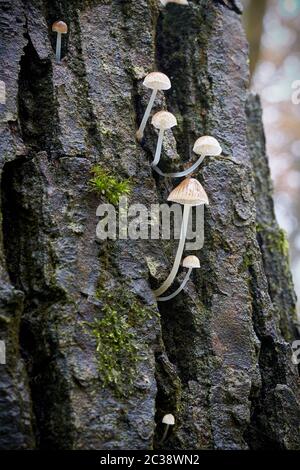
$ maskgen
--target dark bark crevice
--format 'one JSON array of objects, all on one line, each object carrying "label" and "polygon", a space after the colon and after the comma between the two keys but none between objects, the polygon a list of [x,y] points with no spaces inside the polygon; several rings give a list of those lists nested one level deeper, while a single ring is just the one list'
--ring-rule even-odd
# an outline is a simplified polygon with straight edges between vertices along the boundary
[{"label": "dark bark crevice", "polygon": [[[84,52],[82,48],[81,33],[81,29],[79,17],[79,13],[83,5],[79,0],[73,2],[54,0],[55,1],[44,0],[43,6],[45,17],[49,30],[49,36],[53,51],[55,51],[56,43],[56,36],[51,29],[54,22],[60,19],[67,23],[69,31],[68,34],[63,35],[62,44],[62,67],[68,67],[78,81],[77,87],[74,88],[74,93],[76,97],[77,103],[81,110],[81,121],[86,128],[88,141],[88,155],[92,157],[94,152],[101,153],[102,149],[101,133],[99,131],[98,124],[89,95],[89,88],[86,71],[84,56]],[[72,31],[72,51],[69,50],[69,43],[70,31]],[[63,141],[64,135],[59,137]],[[86,156],[85,154],[79,155],[77,156]],[[65,155],[62,151],[61,156]]]},{"label": "dark bark crevice", "polygon": [[[182,384],[176,368],[170,361],[165,350],[164,352],[165,344],[159,353],[157,353],[155,357],[156,361],[156,372],[157,392],[155,405],[156,405],[155,419],[156,423],[153,448],[156,449],[165,448],[166,446],[170,446],[174,432],[174,428],[172,426],[164,442],[160,442],[164,431],[164,426],[162,423],[162,419],[165,414],[173,414],[176,420],[180,410],[182,395]],[[176,426],[178,426],[179,422],[176,422]]]},{"label": "dark bark crevice", "polygon": [[52,71],[52,65],[50,60],[40,60],[35,50],[29,37],[28,38],[28,43],[24,50],[24,54],[21,60],[21,68],[19,76],[19,94],[18,98],[19,106],[19,121],[22,137],[30,152],[35,152],[43,150],[47,152],[49,156],[55,157],[58,145],[56,124],[57,122],[57,115],[54,94]]},{"label": "dark bark crevice", "polygon": [[[191,162],[197,158],[192,152],[193,143],[199,136],[205,134],[206,124],[206,113],[210,105],[210,81],[207,74],[205,48],[209,37],[210,24],[213,20],[214,14],[201,9],[185,8],[175,5],[170,5],[160,13],[157,20],[155,42],[156,68],[170,77],[172,88],[164,93],[167,109],[177,117],[178,125],[172,129],[175,139],[180,161],[170,163],[163,158],[160,167],[165,171],[173,171],[182,167],[184,163]],[[186,293],[182,293],[172,301],[157,303],[161,316],[162,338],[168,359],[172,363],[181,386],[180,401],[179,406],[174,409],[172,398],[167,396],[163,389],[163,385],[158,380],[158,392],[156,403],[158,422],[159,424],[163,413],[172,412],[177,423],[164,444],[164,448],[175,449],[185,448],[187,439],[196,446],[210,447],[211,443],[209,424],[205,431],[201,430],[200,434],[190,425],[186,405],[187,396],[201,384],[201,396],[194,399],[200,401],[202,406],[208,405],[209,379],[205,376],[209,366],[205,357],[210,348],[202,317],[197,318],[206,308],[203,303],[194,305],[194,287],[190,287]],[[194,275],[197,280],[197,290],[202,302],[208,302],[207,289],[200,277]],[[162,178],[155,176],[158,193],[162,192]],[[195,343],[200,347],[202,358],[196,357],[194,353]],[[169,182],[174,186],[181,181],[177,179]],[[161,432],[161,426],[157,426],[157,433]]]},{"label": "dark bark crevice", "polygon": [[[19,339],[21,355],[25,364],[28,377],[34,415],[33,424],[37,446],[42,449],[53,448],[70,448],[72,443],[72,425],[70,421],[71,411],[69,407],[69,397],[62,373],[64,358],[57,355],[57,341],[54,324],[60,322],[59,315],[56,319],[51,312],[52,305],[64,305],[64,294],[54,286],[48,286],[43,273],[47,256],[43,242],[43,232],[41,228],[43,224],[42,199],[36,200],[33,192],[31,201],[26,197],[26,193],[31,190],[31,184],[37,185],[41,183],[35,167],[31,162],[18,159],[5,165],[3,170],[2,181],[3,240],[7,267],[11,282],[14,286],[25,294],[23,310],[20,323]],[[44,254],[40,257],[36,256],[37,252]]]},{"label": "dark bark crevice", "polygon": [[257,384],[252,388],[250,396],[251,406],[251,417],[249,425],[245,433],[245,437],[250,449],[280,449],[284,448],[277,433],[276,429],[269,425],[273,419],[272,415],[277,412],[269,402],[276,385],[286,383],[286,375],[283,366],[279,361],[278,346],[279,346],[275,331],[271,329],[266,318],[268,314],[262,298],[255,268],[250,266],[249,271],[251,278],[251,293],[253,301],[253,309],[252,313],[254,330],[260,342],[259,359],[259,368],[261,380],[261,384],[258,388]]},{"label": "dark bark crevice", "polygon": [[170,77],[172,84],[172,88],[166,92],[166,101],[168,110],[177,116],[178,125],[172,129],[177,143],[177,147],[182,163],[190,162],[196,156],[192,154],[193,143],[199,136],[205,134],[205,118],[210,101],[210,87],[209,80],[206,74],[206,59],[205,46],[208,40],[210,26],[214,16],[211,10],[207,12],[191,8],[183,9],[175,5],[173,7],[161,12],[158,18],[156,32],[156,61],[159,69]]},{"label": "dark bark crevice", "polygon": [[[266,281],[259,273],[257,264],[249,264],[250,283],[250,290],[252,301],[252,318],[254,330],[259,341],[258,360],[259,374],[260,380],[253,382],[249,398],[251,405],[250,421],[244,434],[245,439],[250,449],[274,449],[297,448],[297,433],[293,430],[293,422],[287,416],[294,416],[297,423],[300,419],[298,402],[299,398],[298,392],[297,377],[292,369],[291,360],[291,351],[290,347],[279,334],[276,324],[274,315],[275,307],[268,296],[263,295],[263,291],[266,285]],[[289,423],[287,426],[283,426],[284,422]],[[282,427],[277,425],[282,422]]]},{"label": "dark bark crevice", "polygon": [[[4,165],[1,182],[3,243],[7,269],[12,285],[24,293],[24,305],[20,320],[19,333],[20,353],[26,367],[33,413],[31,422],[37,447],[41,449],[72,448],[72,434],[71,411],[69,405],[69,392],[63,376],[64,359],[57,354],[58,346],[54,323],[59,324],[60,319],[50,314],[54,304],[61,305],[65,302],[65,294],[54,285],[49,285],[44,276],[44,271],[47,261],[54,267],[56,263],[46,245],[45,231],[48,223],[43,212],[43,190],[44,178],[40,171],[38,163],[41,154],[52,160],[60,156],[62,151],[58,138],[58,117],[53,80],[52,64],[50,59],[40,59],[27,32],[27,43],[21,60],[18,81],[18,121],[23,141],[27,149],[26,155]],[[50,236],[55,238],[55,230],[49,228]]]}]

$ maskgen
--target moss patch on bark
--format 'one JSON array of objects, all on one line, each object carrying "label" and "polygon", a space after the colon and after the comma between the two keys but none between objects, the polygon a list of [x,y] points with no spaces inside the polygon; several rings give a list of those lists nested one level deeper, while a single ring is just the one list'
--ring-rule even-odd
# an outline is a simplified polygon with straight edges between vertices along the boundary
[{"label": "moss patch on bark", "polygon": [[96,340],[96,352],[98,368],[103,387],[111,386],[115,391],[117,395],[124,396],[130,394],[133,388],[133,381],[136,374],[136,367],[141,357],[141,347],[136,338],[134,329],[155,314],[154,310],[141,304],[134,295],[128,292],[124,286],[110,291],[102,289],[98,289],[96,295],[97,299],[102,303],[102,318],[96,318],[91,322],[83,322],[83,324],[90,332]]},{"label": "moss patch on bark", "polygon": [[129,179],[120,180],[120,179],[111,174],[108,170],[104,169],[99,165],[94,165],[91,170],[93,176],[89,182],[92,189],[93,190],[105,196],[110,204],[117,205],[121,196],[129,195],[131,191],[131,183]]}]

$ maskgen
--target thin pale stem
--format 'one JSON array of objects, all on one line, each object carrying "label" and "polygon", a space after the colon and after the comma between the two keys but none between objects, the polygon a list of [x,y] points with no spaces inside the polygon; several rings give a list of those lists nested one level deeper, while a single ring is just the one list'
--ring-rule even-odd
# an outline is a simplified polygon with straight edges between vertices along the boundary
[{"label": "thin pale stem", "polygon": [[193,268],[189,268],[188,272],[186,274],[184,279],[178,289],[176,290],[171,294],[167,296],[157,298],[157,301],[166,301],[170,300],[175,297],[183,290],[189,279]]},{"label": "thin pale stem", "polygon": [[56,50],[56,62],[60,62],[61,58],[61,35],[63,35],[59,32],[57,32]]},{"label": "thin pale stem", "polygon": [[181,177],[186,176],[195,171],[198,167],[203,161],[205,157],[205,155],[201,155],[197,161],[190,167],[183,171],[179,172],[169,173],[165,173],[161,171],[158,167],[152,164],[153,170],[157,172],[160,176],[167,177]]},{"label": "thin pale stem", "polygon": [[157,89],[153,89],[152,92],[150,99],[144,114],[142,121],[138,130],[137,133],[138,140],[140,140],[143,138],[144,130],[148,120],[152,108],[156,97],[157,91]]},{"label": "thin pale stem", "polygon": [[164,432],[164,433],[159,443],[160,444],[162,444],[165,440],[167,436],[169,428],[169,425],[167,424],[165,429]]},{"label": "thin pale stem", "polygon": [[182,255],[184,248],[187,231],[190,208],[190,205],[184,205],[183,218],[181,227],[180,240],[178,246],[177,251],[172,269],[168,277],[159,288],[154,291],[154,295],[157,297],[161,296],[170,286],[173,282],[177,274],[179,268]]},{"label": "thin pale stem", "polygon": [[154,159],[152,163],[152,166],[156,166],[159,162],[161,154],[163,139],[164,133],[164,129],[160,129],[159,132],[157,144],[155,155]]}]

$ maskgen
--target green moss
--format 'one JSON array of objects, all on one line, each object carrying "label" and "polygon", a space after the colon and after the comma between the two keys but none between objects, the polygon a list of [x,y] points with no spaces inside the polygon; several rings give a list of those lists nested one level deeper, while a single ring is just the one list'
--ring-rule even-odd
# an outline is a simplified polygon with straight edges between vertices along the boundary
[{"label": "green moss", "polygon": [[139,346],[134,330],[135,327],[140,326],[154,315],[154,310],[141,304],[134,295],[128,292],[125,287],[113,289],[113,292],[100,289],[97,291],[96,296],[102,303],[102,318],[97,318],[90,322],[83,322],[84,327],[92,334],[96,341],[96,354],[99,373],[103,387],[112,386],[116,393],[121,396],[131,394],[133,381],[136,374],[136,367],[141,358]]},{"label": "green moss", "polygon": [[0,323],[8,324],[12,321],[11,320],[10,318],[5,316],[5,315],[0,314]]},{"label": "green moss", "polygon": [[256,224],[256,232],[265,232],[267,244],[268,249],[272,252],[276,251],[282,254],[282,256],[287,257],[289,256],[289,244],[287,238],[286,232],[282,229],[275,230],[270,228],[266,225],[260,224]]},{"label": "green moss", "polygon": [[275,237],[273,237],[273,243],[277,250],[284,256],[288,257],[289,253],[289,244],[287,238],[286,233],[283,229],[279,229],[279,230]]},{"label": "green moss", "polygon": [[101,134],[105,136],[111,137],[113,134],[113,133],[110,129],[105,127],[105,126],[101,124],[100,123],[98,127],[99,129]]},{"label": "green moss", "polygon": [[105,196],[108,201],[109,202],[114,205],[117,205],[121,196],[125,195],[129,195],[131,192],[131,183],[129,179],[123,180],[118,179],[107,170],[102,168],[100,165],[94,165],[91,170],[91,172],[93,175],[89,182],[92,189],[93,190]]},{"label": "green moss", "polygon": [[242,268],[242,272],[247,271],[249,268],[253,263],[252,253],[246,252],[243,257]]}]

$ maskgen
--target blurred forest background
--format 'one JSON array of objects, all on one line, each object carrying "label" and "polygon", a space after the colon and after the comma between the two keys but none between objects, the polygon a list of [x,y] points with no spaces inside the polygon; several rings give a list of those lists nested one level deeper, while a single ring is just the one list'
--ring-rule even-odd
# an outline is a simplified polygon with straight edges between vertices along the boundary
[{"label": "blurred forest background", "polygon": [[292,83],[296,80],[300,80],[300,0],[243,0],[244,6],[244,22],[250,46],[251,89],[261,96],[267,147],[274,186],[274,197],[276,216],[281,227],[286,231],[290,246],[290,253],[291,265],[298,301],[298,315],[300,319],[300,104],[292,104]]}]

